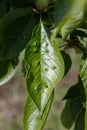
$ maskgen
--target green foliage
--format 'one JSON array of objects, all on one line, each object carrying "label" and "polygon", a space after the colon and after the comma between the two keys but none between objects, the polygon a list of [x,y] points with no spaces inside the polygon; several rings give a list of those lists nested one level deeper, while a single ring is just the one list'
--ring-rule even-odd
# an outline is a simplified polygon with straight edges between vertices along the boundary
[{"label": "green foliage", "polygon": [[84,120],[85,114],[85,110],[83,109],[80,113],[77,119],[75,124],[75,128],[73,129],[78,130],[84,130],[85,129],[84,125],[85,127]]},{"label": "green foliage", "polygon": [[0,17],[4,15],[7,11],[7,9],[6,2],[2,0],[0,2]]},{"label": "green foliage", "polygon": [[63,99],[71,99],[79,97],[79,93],[80,91],[78,85],[79,84],[76,84],[70,88]]},{"label": "green foliage", "polygon": [[[61,117],[61,121],[64,126],[68,129],[70,129],[70,128],[72,125],[74,121],[74,120],[71,114],[71,101],[67,101],[65,107],[62,112]],[[67,116],[67,120],[66,118]]]},{"label": "green foliage", "polygon": [[[66,75],[70,69],[72,64],[72,62],[70,56],[66,53],[64,52],[66,51],[61,51],[62,55],[64,61],[65,71],[64,75]],[[68,64],[67,65],[67,63],[68,63]]]},{"label": "green foliage", "polygon": [[29,92],[31,96],[37,105],[40,110],[43,111],[46,105],[53,90],[56,84],[60,81],[63,76],[64,72],[64,66],[62,57],[60,51],[58,49],[57,45],[54,41],[50,42],[49,37],[49,35],[44,26],[43,23],[40,23],[40,24],[36,26],[33,32],[32,37],[27,47],[26,48],[25,56],[26,72],[27,72],[26,76],[26,80]]},{"label": "green foliage", "polygon": [[54,94],[53,91],[47,103],[47,105],[46,105],[44,110],[42,114],[41,112],[38,108],[35,103],[29,95],[25,108],[24,119],[24,129],[27,130],[32,130],[30,129],[37,130],[35,129],[41,130],[43,127],[47,117],[48,113],[49,113],[53,98]]},{"label": "green foliage", "polygon": [[26,0],[1,0],[0,3],[0,86],[7,82],[14,76],[18,62],[18,58],[22,50],[25,49],[24,63],[23,68],[26,81],[27,88],[29,93],[27,101],[25,106],[24,117],[24,130],[42,130],[51,107],[53,99],[54,91],[56,84],[60,82],[64,76],[68,73],[72,65],[72,61],[69,55],[66,51],[67,48],[75,46],[81,50],[83,54],[79,68],[78,77],[78,82],[68,90],[67,94],[61,99],[67,100],[65,106],[61,115],[61,121],[65,128],[70,129],[74,123],[74,130],[87,130],[87,0],[71,0],[73,1],[67,0]]},{"label": "green foliage", "polygon": [[0,86],[9,81],[14,75],[15,74],[16,68],[15,68],[18,62],[17,59],[14,59],[14,64],[13,61],[1,61],[0,64],[0,70],[1,68],[0,75]]}]

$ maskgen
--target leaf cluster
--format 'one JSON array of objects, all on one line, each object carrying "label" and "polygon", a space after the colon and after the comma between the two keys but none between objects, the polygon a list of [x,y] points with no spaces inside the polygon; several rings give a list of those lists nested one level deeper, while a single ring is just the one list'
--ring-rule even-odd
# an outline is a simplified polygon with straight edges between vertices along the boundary
[{"label": "leaf cluster", "polygon": [[[87,130],[87,88],[87,0],[71,0],[73,1],[67,0],[27,0],[0,0],[0,86],[7,82],[14,76],[17,66],[19,62],[19,56],[21,52],[25,49],[24,63],[23,67],[25,75],[26,83],[29,95],[25,106],[24,117],[24,130],[42,130],[51,107],[54,95],[54,89],[58,82],[59,83],[68,72],[72,65],[72,61],[69,55],[66,50],[72,47],[77,47],[81,50],[82,54],[81,62],[79,66],[78,81],[76,85],[72,86],[63,99],[67,100],[65,107],[63,110],[61,117],[62,124],[67,128],[70,129],[73,123],[74,125],[75,123],[74,130]],[[67,114],[67,120],[65,119]]]}]

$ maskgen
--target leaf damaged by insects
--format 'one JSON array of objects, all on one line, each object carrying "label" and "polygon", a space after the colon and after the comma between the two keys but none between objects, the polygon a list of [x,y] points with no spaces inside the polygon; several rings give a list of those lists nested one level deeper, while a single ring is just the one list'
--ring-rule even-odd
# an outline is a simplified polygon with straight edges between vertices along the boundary
[{"label": "leaf damaged by insects", "polygon": [[[26,74],[26,80],[29,93],[34,101],[38,107],[43,112],[44,109],[48,101],[53,90],[56,85],[62,78],[64,74],[64,64],[62,56],[59,50],[57,45],[54,41],[52,42],[50,41],[48,29],[46,28],[45,27],[42,22],[41,23],[37,25],[33,31],[32,37],[31,40],[27,46],[25,54],[25,62],[26,60],[25,67],[27,68],[27,72],[31,74],[31,72],[33,77],[33,81],[31,80],[32,78],[31,76],[27,76]],[[31,66],[30,68],[27,66]]]}]

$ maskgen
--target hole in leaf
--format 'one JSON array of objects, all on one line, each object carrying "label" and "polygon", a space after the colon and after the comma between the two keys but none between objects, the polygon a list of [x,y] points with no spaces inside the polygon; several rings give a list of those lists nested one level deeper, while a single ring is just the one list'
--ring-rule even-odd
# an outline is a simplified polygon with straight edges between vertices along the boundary
[{"label": "hole in leaf", "polygon": [[47,42],[45,46],[48,47],[48,43]]},{"label": "hole in leaf", "polygon": [[56,66],[52,66],[52,68],[54,71],[57,67]]},{"label": "hole in leaf", "polygon": [[46,53],[49,53],[49,50],[46,50]]},{"label": "hole in leaf", "polygon": [[45,68],[44,71],[47,72],[48,70],[48,68]]},{"label": "hole in leaf", "polygon": [[48,88],[47,84],[45,87],[46,88]]}]

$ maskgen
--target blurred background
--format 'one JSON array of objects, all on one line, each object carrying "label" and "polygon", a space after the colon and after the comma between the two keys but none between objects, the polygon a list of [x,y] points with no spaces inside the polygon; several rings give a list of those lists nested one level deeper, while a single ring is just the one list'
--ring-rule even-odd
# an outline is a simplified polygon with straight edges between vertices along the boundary
[{"label": "blurred background", "polygon": [[[28,92],[27,94],[27,89],[24,77],[23,78],[23,74],[21,70],[21,62],[20,63],[20,64],[17,68],[16,74],[15,75],[12,79],[11,81],[10,81],[6,84],[0,87],[0,130],[23,130],[23,116],[24,106],[27,98]],[[62,101],[62,99],[70,87],[76,83],[78,79],[77,71],[78,73],[80,59],[82,54],[81,54],[80,50],[76,51],[76,50],[72,48],[72,49],[67,50],[67,53],[69,53],[73,62],[72,63],[72,67],[69,72],[64,78],[57,86],[55,89],[55,95],[52,107],[49,115],[45,125],[44,130],[67,130],[62,125],[60,119],[61,112],[63,109],[65,102],[66,101]],[[22,61],[23,57],[24,54],[22,53],[20,57],[20,61],[21,61]]]}]

